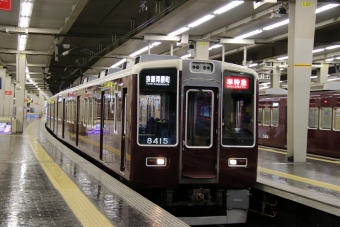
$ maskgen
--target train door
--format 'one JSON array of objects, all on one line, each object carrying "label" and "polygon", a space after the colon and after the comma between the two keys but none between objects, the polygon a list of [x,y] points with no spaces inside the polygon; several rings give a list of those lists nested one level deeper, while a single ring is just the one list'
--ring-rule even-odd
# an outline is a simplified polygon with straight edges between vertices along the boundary
[{"label": "train door", "polygon": [[55,134],[56,135],[58,136],[58,132],[59,120],[59,103],[57,100],[56,105],[56,120],[55,118],[56,122],[56,128],[55,131],[56,129]]},{"label": "train door", "polygon": [[217,121],[218,103],[217,98],[218,92],[218,88],[205,88],[199,89],[192,87],[186,87],[184,91],[185,95],[184,100],[184,114],[185,112],[184,120],[184,143],[182,153],[182,178],[201,179],[212,179],[217,177],[216,164],[217,166],[217,141],[218,139],[215,133],[217,130]]},{"label": "train door", "polygon": [[62,119],[62,138],[64,138],[65,126],[66,116],[65,118],[66,114],[66,108],[65,99],[63,99],[63,103],[62,106],[63,104]]},{"label": "train door", "polygon": [[106,116],[105,113],[106,109],[104,104],[105,102],[105,91],[102,91],[101,96],[100,107],[101,105],[100,112],[100,148],[99,159],[102,160],[103,160],[103,151],[105,142],[104,141],[104,135],[105,119],[106,121],[105,116]]},{"label": "train door", "polygon": [[125,167],[126,159],[125,161],[126,153],[125,147],[126,135],[126,128],[127,114],[126,116],[127,110],[127,88],[123,88],[122,95],[122,106],[121,119],[122,117],[121,125],[122,132],[121,130],[121,160],[120,171],[123,172],[125,171]]},{"label": "train door", "polygon": [[[103,148],[102,153],[104,162],[108,163],[113,161],[112,154],[112,148],[116,149],[118,143],[114,141],[117,137],[115,135],[117,132],[116,128],[117,122],[117,118],[115,118],[116,116],[117,106],[115,101],[118,95],[117,93],[112,93],[109,91],[104,91],[103,98],[103,103],[104,103],[102,112],[103,124],[102,131],[103,129]],[[115,151],[114,149],[113,152]]]},{"label": "train door", "polygon": [[80,96],[77,96],[76,117],[76,126],[75,124],[76,130],[76,146],[78,146],[79,139],[79,135],[80,119]]}]

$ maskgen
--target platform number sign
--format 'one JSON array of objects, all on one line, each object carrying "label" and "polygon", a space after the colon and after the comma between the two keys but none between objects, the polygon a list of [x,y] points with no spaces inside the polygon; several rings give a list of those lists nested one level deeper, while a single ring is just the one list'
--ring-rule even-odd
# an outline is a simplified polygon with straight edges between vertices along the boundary
[{"label": "platform number sign", "polygon": [[302,7],[311,7],[312,6],[312,2],[308,1],[303,1],[302,3]]}]

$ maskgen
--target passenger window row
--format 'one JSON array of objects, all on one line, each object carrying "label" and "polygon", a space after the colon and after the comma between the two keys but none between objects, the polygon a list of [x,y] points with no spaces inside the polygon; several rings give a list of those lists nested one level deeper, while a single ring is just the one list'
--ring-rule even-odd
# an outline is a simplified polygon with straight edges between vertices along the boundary
[{"label": "passenger window row", "polygon": [[277,127],[278,127],[279,119],[279,108],[259,108],[258,111],[258,125]]},{"label": "passenger window row", "polygon": [[335,131],[340,131],[340,108],[338,107],[333,108],[329,107],[323,107],[319,108],[315,107],[311,107],[309,110],[309,114],[308,127],[310,129],[331,130],[332,129]]}]

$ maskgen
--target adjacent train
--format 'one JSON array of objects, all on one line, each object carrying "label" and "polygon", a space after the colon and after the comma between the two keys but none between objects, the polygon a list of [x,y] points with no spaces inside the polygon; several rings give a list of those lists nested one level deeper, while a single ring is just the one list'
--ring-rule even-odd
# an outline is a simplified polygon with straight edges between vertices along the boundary
[{"label": "adjacent train", "polygon": [[[101,74],[99,78],[58,93],[48,100],[46,127],[58,138],[84,154],[100,162],[104,166],[114,171],[120,179],[135,189],[157,189],[162,192],[164,205],[169,209],[183,207],[193,209],[219,210],[219,215],[213,215],[209,218],[191,217],[182,217],[189,224],[213,224],[246,222],[249,199],[249,189],[256,183],[258,150],[257,145],[257,119],[258,77],[255,71],[238,65],[212,60],[182,59],[172,56],[144,55],[138,57],[125,69],[111,69]],[[203,216],[198,211],[192,215]]]},{"label": "adjacent train", "polygon": [[[311,154],[335,158],[340,158],[339,140],[340,136],[340,83],[336,82],[330,82],[324,86],[326,90],[312,91],[310,94],[309,113],[308,118],[308,127],[307,152]],[[261,95],[259,99],[258,118],[258,139],[259,145],[261,145],[286,149],[287,141],[287,95]]]}]

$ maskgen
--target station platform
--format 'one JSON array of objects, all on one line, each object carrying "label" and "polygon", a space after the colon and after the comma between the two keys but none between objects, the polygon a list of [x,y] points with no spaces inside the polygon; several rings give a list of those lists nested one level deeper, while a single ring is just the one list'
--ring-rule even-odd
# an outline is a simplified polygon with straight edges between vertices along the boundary
[{"label": "station platform", "polygon": [[157,206],[95,166],[71,151],[50,135],[45,128],[44,120],[26,119],[23,134],[0,135],[0,226],[70,226],[74,227],[83,226],[113,226],[117,227],[144,226],[189,226],[161,208]]},{"label": "station platform", "polygon": [[321,157],[317,157],[308,155],[306,163],[296,163],[288,161],[287,160],[286,152],[278,149],[263,147],[259,147],[258,169],[257,182],[255,188],[293,201],[339,217],[340,215],[340,160],[334,159],[328,159]]}]

